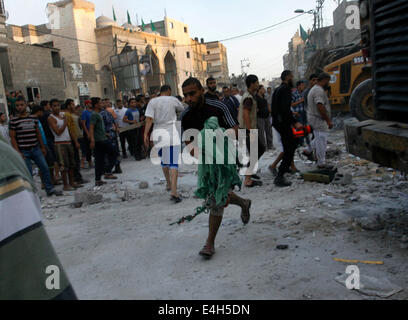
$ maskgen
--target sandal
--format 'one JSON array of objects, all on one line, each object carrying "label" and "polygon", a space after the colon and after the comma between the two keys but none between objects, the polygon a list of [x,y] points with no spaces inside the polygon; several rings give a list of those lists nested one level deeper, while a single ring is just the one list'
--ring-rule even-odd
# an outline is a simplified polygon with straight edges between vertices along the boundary
[{"label": "sandal", "polygon": [[106,176],[105,174],[104,179],[109,180],[115,180],[119,179],[115,176],[111,174],[107,175]]},{"label": "sandal", "polygon": [[262,181],[253,180],[251,185],[245,185],[245,187],[252,188],[256,186],[261,186],[263,185]]},{"label": "sandal", "polygon": [[171,196],[171,200],[175,202],[175,203],[179,203],[183,201],[182,200],[179,196],[175,197],[177,196]]},{"label": "sandal", "polygon": [[213,249],[215,248],[211,249],[209,247],[207,243],[199,253],[199,255],[200,255],[208,259],[212,257],[215,253],[215,249]]}]

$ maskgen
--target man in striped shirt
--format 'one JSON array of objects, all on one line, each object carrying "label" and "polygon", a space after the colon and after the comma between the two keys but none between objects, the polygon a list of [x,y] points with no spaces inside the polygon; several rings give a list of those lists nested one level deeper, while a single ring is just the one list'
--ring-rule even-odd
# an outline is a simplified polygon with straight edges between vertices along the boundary
[{"label": "man in striped shirt", "polygon": [[31,161],[34,161],[40,170],[42,175],[46,191],[48,196],[56,195],[61,196],[62,192],[55,190],[53,186],[49,169],[44,156],[46,155],[46,149],[42,139],[38,124],[38,120],[36,117],[28,115],[26,109],[26,102],[24,97],[18,97],[16,101],[16,107],[17,117],[10,120],[9,127],[11,142],[13,147],[24,159],[28,169],[32,176],[32,166]]}]

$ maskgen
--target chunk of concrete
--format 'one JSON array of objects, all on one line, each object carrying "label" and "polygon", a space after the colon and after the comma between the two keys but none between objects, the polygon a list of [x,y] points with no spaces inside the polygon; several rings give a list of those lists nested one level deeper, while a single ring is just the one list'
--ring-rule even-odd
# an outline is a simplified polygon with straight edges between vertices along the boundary
[{"label": "chunk of concrete", "polygon": [[143,181],[139,183],[139,189],[148,189],[149,187],[149,185],[147,181]]},{"label": "chunk of concrete", "polygon": [[98,194],[91,192],[76,192],[74,196],[74,203],[90,204],[90,205],[102,202],[103,200],[103,196],[102,194]]}]

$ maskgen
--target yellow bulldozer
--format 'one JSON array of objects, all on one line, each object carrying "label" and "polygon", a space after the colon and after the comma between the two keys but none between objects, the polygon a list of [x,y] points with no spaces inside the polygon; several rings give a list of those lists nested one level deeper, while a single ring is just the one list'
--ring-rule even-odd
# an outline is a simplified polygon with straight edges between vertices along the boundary
[{"label": "yellow bulldozer", "polygon": [[324,71],[331,75],[330,88],[330,102],[333,110],[345,112],[350,112],[361,121],[373,119],[375,115],[374,100],[373,102],[370,62],[365,59],[361,50],[343,57],[324,67]]}]

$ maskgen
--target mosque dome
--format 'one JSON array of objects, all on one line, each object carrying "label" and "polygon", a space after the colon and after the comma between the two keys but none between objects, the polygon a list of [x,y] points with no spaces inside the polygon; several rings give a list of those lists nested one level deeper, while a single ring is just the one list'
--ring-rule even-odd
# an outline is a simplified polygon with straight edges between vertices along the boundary
[{"label": "mosque dome", "polygon": [[96,19],[96,24],[97,28],[103,28],[109,26],[118,26],[118,24],[113,20],[105,16],[101,16]]}]

